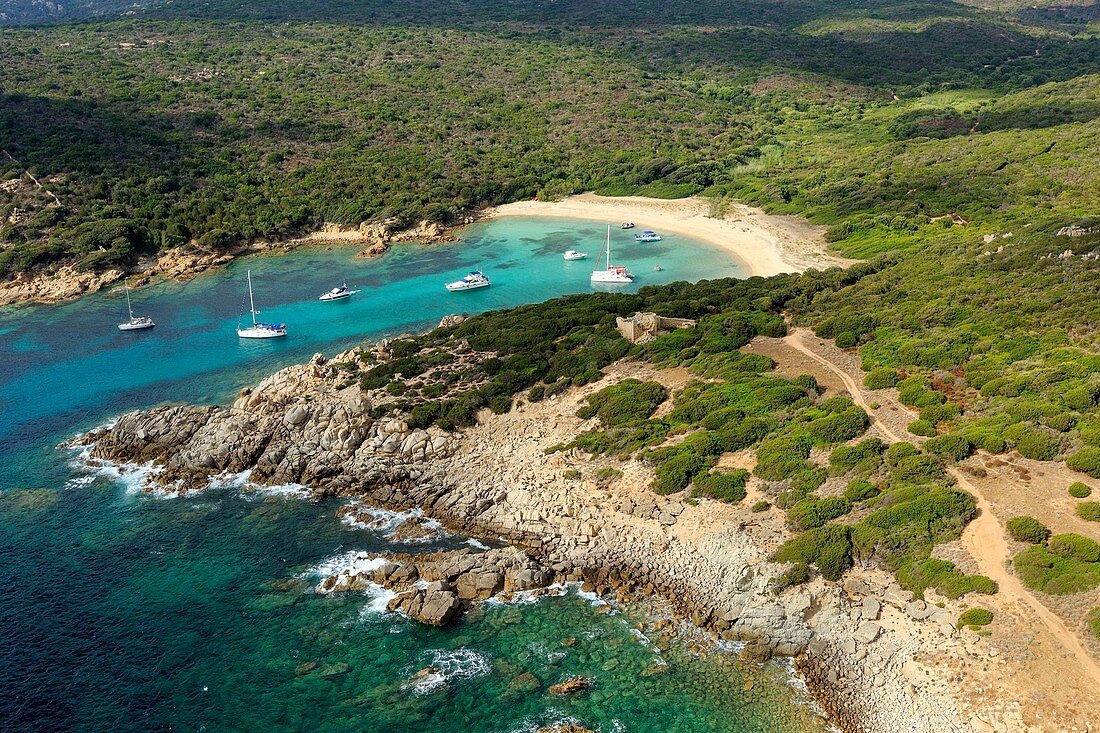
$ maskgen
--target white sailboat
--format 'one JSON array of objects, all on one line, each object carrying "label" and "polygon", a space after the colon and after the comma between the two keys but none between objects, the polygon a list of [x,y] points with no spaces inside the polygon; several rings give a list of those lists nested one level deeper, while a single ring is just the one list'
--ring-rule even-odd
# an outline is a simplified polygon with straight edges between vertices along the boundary
[{"label": "white sailboat", "polygon": [[255,308],[250,270],[247,274],[249,288],[250,310],[253,322],[251,327],[241,328],[239,322],[236,331],[240,338],[260,339],[264,338],[285,337],[287,332],[285,324],[269,324],[258,321],[256,317],[259,312]]},{"label": "white sailboat", "polygon": [[586,253],[574,250],[567,250],[562,257],[566,261],[576,261],[586,259],[588,255]]},{"label": "white sailboat", "polygon": [[611,254],[610,231],[610,226],[609,224],[607,229],[606,252],[606,269],[600,269],[598,260],[597,267],[592,273],[589,281],[594,284],[599,283],[622,284],[631,283],[634,277],[625,266],[616,266],[612,264]]},{"label": "white sailboat", "polygon": [[118,324],[117,328],[122,331],[140,330],[152,328],[156,325],[153,320],[146,316],[135,316],[132,309],[128,288],[128,285],[124,285],[129,315],[129,320],[122,323]]}]

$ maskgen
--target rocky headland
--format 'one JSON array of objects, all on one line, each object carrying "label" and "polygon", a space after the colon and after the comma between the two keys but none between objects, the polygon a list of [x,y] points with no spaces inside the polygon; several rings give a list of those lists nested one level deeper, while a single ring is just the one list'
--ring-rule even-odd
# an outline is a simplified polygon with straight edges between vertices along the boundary
[{"label": "rocky headland", "polygon": [[[531,591],[567,581],[618,599],[662,598],[681,616],[717,638],[747,642],[742,655],[751,661],[774,655],[793,656],[812,693],[843,731],[1025,730],[1017,708],[971,697],[950,671],[959,658],[995,664],[976,635],[953,625],[963,605],[928,592],[922,601],[900,587],[891,575],[873,568],[854,568],[840,584],[819,579],[790,587],[784,579],[785,566],[767,559],[787,535],[781,515],[705,499],[654,495],[647,487],[653,471],[640,460],[615,461],[616,472],[599,472],[612,462],[572,450],[547,453],[593,424],[575,415],[586,395],[628,377],[660,380],[670,387],[683,386],[682,370],[660,370],[627,361],[612,366],[603,380],[495,415],[484,410],[475,426],[456,430],[411,427],[405,414],[387,408],[393,398],[385,389],[365,389],[345,367],[364,358],[391,359],[387,344],[361,346],[328,359],[318,353],[306,364],[288,367],[243,391],[230,407],[169,405],[122,415],[117,422],[81,439],[91,444],[90,461],[153,465],[152,489],[173,492],[201,490],[222,475],[250,471],[250,480],[262,485],[303,484],[316,497],[340,496],[375,507],[417,509],[452,530],[506,543],[509,547],[482,552],[389,556],[363,570],[323,578],[318,592],[354,591],[374,583],[397,591],[389,607],[431,624],[448,625],[472,604],[495,595]],[[444,372],[484,357],[460,344]],[[751,455],[732,455],[730,461],[751,465]]]}]

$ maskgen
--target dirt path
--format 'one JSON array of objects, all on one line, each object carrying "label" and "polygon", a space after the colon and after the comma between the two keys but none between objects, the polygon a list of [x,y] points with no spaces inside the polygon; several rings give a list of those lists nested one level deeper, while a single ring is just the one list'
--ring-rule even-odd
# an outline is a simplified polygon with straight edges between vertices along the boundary
[{"label": "dirt path", "polygon": [[[977,563],[982,573],[997,582],[1001,601],[1011,603],[1023,603],[1039,618],[1055,638],[1076,657],[1083,669],[1096,684],[1100,684],[1100,667],[1074,632],[1007,570],[1011,552],[1002,528],[996,518],[988,500],[973,483],[955,467],[948,467],[948,471],[957,481],[959,486],[974,496],[978,512],[977,517],[967,525],[961,538],[964,547]],[[868,413],[872,424],[894,442],[907,441],[876,417],[859,383],[839,366],[814,350],[807,337],[814,338],[807,330],[794,330],[784,340],[788,345],[833,371],[843,382],[850,393],[853,401]],[[889,397],[876,394],[875,400],[888,401]]]}]

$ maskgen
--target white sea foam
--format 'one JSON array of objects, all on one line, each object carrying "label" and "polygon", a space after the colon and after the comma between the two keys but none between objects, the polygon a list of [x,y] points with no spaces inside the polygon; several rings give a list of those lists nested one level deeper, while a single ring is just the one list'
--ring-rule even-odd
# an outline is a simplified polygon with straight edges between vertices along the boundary
[{"label": "white sea foam", "polygon": [[554,708],[550,708],[533,718],[528,718],[521,722],[518,727],[511,729],[508,733],[535,733],[544,728],[566,727],[572,725],[581,725],[581,720],[562,711]]},{"label": "white sea foam", "polygon": [[487,545],[474,538],[467,538],[463,543],[473,547],[482,550],[487,551],[491,548]]},{"label": "white sea foam", "polygon": [[[427,650],[420,655],[417,667],[409,666],[402,672],[410,677],[404,687],[416,694],[427,694],[451,683],[456,680],[467,679],[483,676],[490,671],[490,663],[484,656],[473,650],[463,647],[457,649],[443,650]],[[437,670],[418,678],[413,678],[418,669],[433,668]]]},{"label": "white sea foam", "polygon": [[325,578],[333,576],[348,577],[362,573],[373,571],[387,562],[385,558],[373,555],[363,551],[354,550],[330,557],[304,573],[302,577],[313,578]]},{"label": "white sea foam", "polygon": [[421,522],[421,527],[431,533],[423,537],[407,539],[394,537],[395,530],[406,521],[424,517],[423,511],[418,508],[407,511],[397,511],[360,505],[357,512],[344,515],[342,521],[353,528],[378,532],[386,539],[391,542],[405,544],[427,543],[450,535],[436,519],[427,519]]}]

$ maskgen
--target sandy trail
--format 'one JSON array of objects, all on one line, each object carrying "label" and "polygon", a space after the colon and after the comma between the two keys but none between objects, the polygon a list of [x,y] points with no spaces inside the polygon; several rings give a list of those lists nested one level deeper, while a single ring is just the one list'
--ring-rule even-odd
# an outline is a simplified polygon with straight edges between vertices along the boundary
[{"label": "sandy trail", "polygon": [[[948,471],[957,481],[959,486],[974,496],[978,512],[977,517],[966,526],[961,539],[964,547],[977,563],[982,573],[997,582],[999,596],[1003,602],[1025,604],[1060,643],[1076,657],[1082,668],[1095,684],[1100,684],[1100,667],[1074,632],[1007,570],[1011,554],[1004,532],[993,512],[989,501],[973,483],[955,467],[948,467]],[[807,341],[808,331],[795,330],[783,340],[793,348],[833,371],[844,382],[854,402],[869,414],[871,423],[894,442],[906,440],[877,418],[864,394],[860,384],[839,366],[814,350],[812,343]],[[887,401],[891,398],[876,393],[875,401]]]},{"label": "sandy trail", "polygon": [[485,213],[486,218],[518,216],[533,217],[557,217],[594,220],[616,226],[625,221],[634,221],[639,229],[652,228],[663,234],[681,234],[705,241],[729,253],[741,264],[747,276],[763,276],[848,265],[854,262],[828,253],[823,228],[798,217],[768,215],[762,210],[730,203],[720,216],[711,216],[710,202],[698,197],[668,200],[643,197],[608,197],[585,193],[552,202],[523,201],[492,208]]}]

